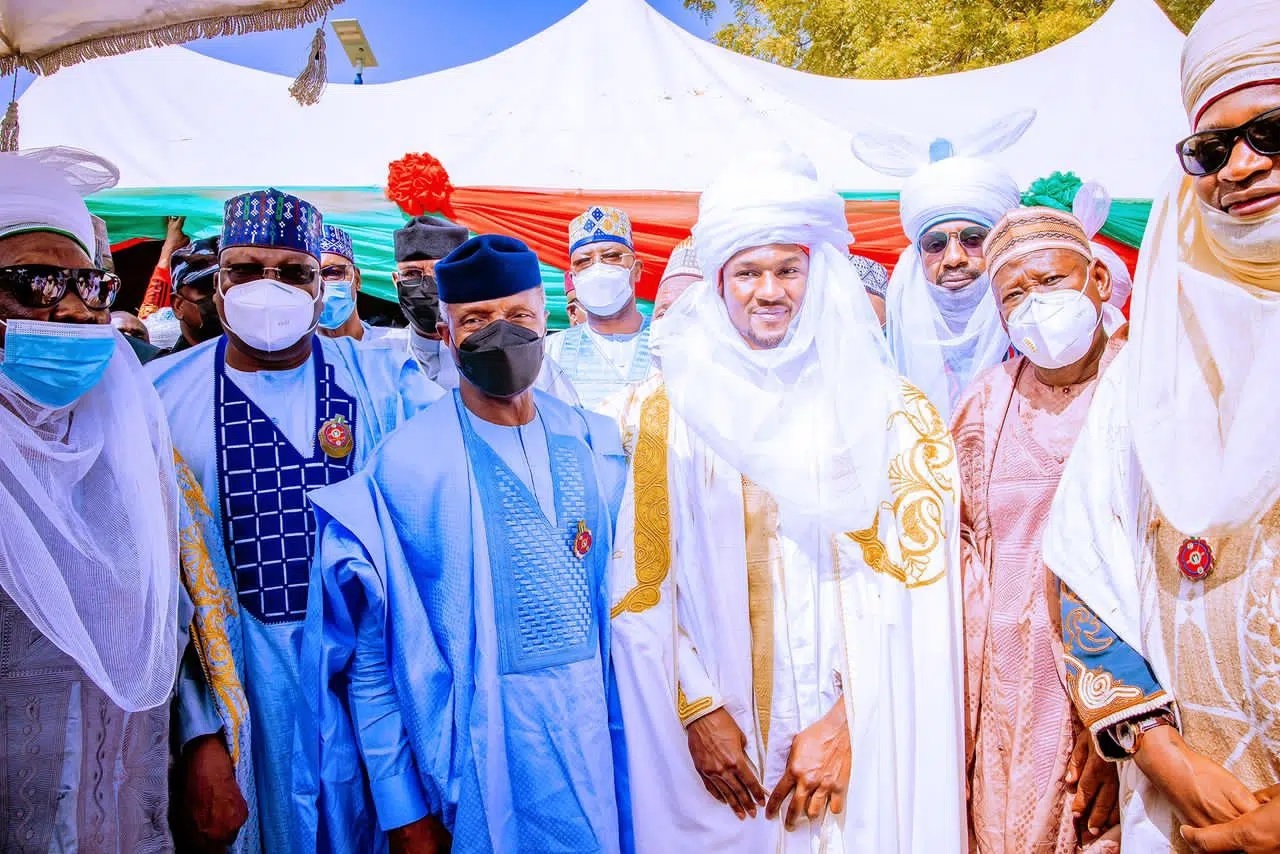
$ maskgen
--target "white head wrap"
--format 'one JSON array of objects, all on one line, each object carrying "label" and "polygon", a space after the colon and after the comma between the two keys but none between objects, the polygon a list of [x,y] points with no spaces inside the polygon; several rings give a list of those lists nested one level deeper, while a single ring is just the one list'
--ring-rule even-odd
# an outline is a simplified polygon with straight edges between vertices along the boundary
[{"label": "white head wrap", "polygon": [[984,159],[1015,144],[1035,119],[1035,110],[1015,111],[964,137],[929,139],[880,130],[865,131],[854,136],[852,147],[855,155],[873,169],[889,175],[908,176],[900,195],[900,216],[910,244],[901,255],[890,282],[886,308],[888,343],[898,370],[922,390],[946,420],[953,405],[977,373],[1004,360],[1010,345],[987,275],[956,291],[939,287],[928,280],[915,242],[932,226],[950,220],[966,220],[991,228],[1004,214],[1021,204],[1018,183],[1004,170]]},{"label": "white head wrap", "polygon": [[1280,81],[1280,30],[1277,26],[1280,5],[1274,0],[1217,0],[1201,16],[1184,43],[1181,67],[1182,98],[1190,123],[1194,126],[1199,117],[1212,102],[1233,91],[1264,81]]},{"label": "white head wrap", "polygon": [[[1280,499],[1280,457],[1275,452],[1274,425],[1280,422],[1280,396],[1275,393],[1274,366],[1280,363],[1280,255],[1275,230],[1280,224],[1280,212],[1246,221],[1206,207],[1195,195],[1193,179],[1178,171],[1151,213],[1134,285],[1130,344],[1129,406],[1136,452],[1156,506],[1178,530],[1196,536],[1253,524]],[[1268,82],[1280,75],[1280,0],[1218,0],[1204,14],[1185,42],[1182,67],[1184,100],[1191,121],[1211,100],[1253,82]]]},{"label": "white head wrap", "polygon": [[[172,445],[161,402],[125,340],[117,332],[115,352],[101,381],[78,401],[57,410],[35,404],[1,374],[0,381],[0,481],[0,586],[45,637],[78,663],[89,678],[126,712],[153,708],[169,700],[178,665],[178,553],[177,490]],[[10,235],[16,230],[52,230],[74,237],[92,256],[93,228],[84,202],[59,169],[15,155],[0,155],[0,222]]]},{"label": "white head wrap", "polygon": [[[789,511],[843,531],[865,528],[873,518],[884,479],[887,417],[902,395],[869,300],[848,259],[849,234],[842,197],[817,181],[813,164],[799,154],[787,153],[755,158],[732,167],[703,193],[693,235],[705,281],[692,285],[655,328],[655,348],[662,361],[666,388],[673,410],[724,460],[764,489]],[[771,350],[751,350],[731,322],[717,285],[723,265],[742,250],[774,244],[800,244],[809,249],[810,264],[804,300],[783,343]]]},{"label": "white head wrap", "polygon": [[1093,239],[1101,230],[1110,214],[1112,200],[1108,191],[1098,182],[1090,181],[1082,184],[1077,191],[1072,204],[1072,213],[1078,219],[1091,240],[1094,257],[1103,263],[1110,273],[1112,292],[1103,310],[1103,320],[1108,334],[1112,334],[1126,322],[1122,312],[1132,291],[1132,278],[1127,266],[1117,253],[1107,246]]}]

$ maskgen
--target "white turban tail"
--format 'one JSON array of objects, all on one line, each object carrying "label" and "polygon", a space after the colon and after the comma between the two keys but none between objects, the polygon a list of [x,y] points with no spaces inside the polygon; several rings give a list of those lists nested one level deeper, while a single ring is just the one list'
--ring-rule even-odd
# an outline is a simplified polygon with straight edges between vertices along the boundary
[{"label": "white turban tail", "polygon": [[[670,406],[717,455],[771,494],[781,507],[835,530],[858,530],[871,525],[881,495],[886,468],[887,418],[901,400],[900,380],[892,369],[875,314],[848,257],[849,234],[842,197],[816,180],[812,164],[803,156],[793,155],[733,167],[703,193],[693,237],[705,280],[692,286],[655,328],[655,351],[660,355]],[[771,350],[751,350],[731,321],[717,284],[723,264],[744,249],[775,244],[797,244],[809,248],[810,263],[804,300],[783,343]]]},{"label": "white turban tail", "polygon": [[[1138,460],[1157,507],[1171,524],[1186,534],[1200,536],[1251,525],[1280,501],[1280,457],[1275,453],[1274,428],[1280,421],[1280,396],[1275,393],[1274,366],[1280,363],[1280,211],[1247,218],[1232,217],[1199,201],[1191,178],[1178,171],[1152,210],[1134,283],[1127,401]],[[1280,80],[1280,0],[1219,0],[1206,11],[1187,38],[1182,60],[1182,91],[1190,122],[1217,98],[1253,84]]]}]

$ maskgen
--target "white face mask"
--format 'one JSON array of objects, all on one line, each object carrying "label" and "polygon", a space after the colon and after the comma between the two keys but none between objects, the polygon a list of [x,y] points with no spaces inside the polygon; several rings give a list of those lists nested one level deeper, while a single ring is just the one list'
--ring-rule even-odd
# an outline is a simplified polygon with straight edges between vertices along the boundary
[{"label": "white face mask", "polygon": [[1093,302],[1081,291],[1070,289],[1061,289],[1047,292],[1034,291],[1013,311],[1008,320],[1008,332],[1013,345],[1033,363],[1041,368],[1054,369],[1074,364],[1086,355],[1093,343],[1100,316]]},{"label": "white face mask", "polygon": [[590,313],[599,317],[609,317],[622,310],[634,294],[631,282],[632,268],[598,262],[584,270],[573,274],[573,281],[578,302]]},{"label": "white face mask", "polygon": [[224,326],[249,347],[264,352],[276,352],[290,348],[316,327],[315,305],[320,296],[313,297],[300,289],[267,278],[234,286],[229,290],[221,290],[225,320]]}]

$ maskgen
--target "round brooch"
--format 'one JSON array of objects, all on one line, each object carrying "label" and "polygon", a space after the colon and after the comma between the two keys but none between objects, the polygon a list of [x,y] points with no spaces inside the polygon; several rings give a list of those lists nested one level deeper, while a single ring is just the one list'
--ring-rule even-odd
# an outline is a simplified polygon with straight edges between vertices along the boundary
[{"label": "round brooch", "polygon": [[579,521],[577,528],[577,532],[572,545],[572,552],[575,558],[582,559],[588,554],[592,547],[593,543],[593,538],[592,534],[588,528],[585,521]]},{"label": "round brooch", "polygon": [[1183,542],[1179,550],[1177,558],[1179,569],[1185,577],[1193,581],[1202,581],[1209,576],[1213,569],[1214,559],[1212,551],[1205,541],[1196,537],[1190,537]]},{"label": "round brooch", "polygon": [[321,449],[326,456],[335,459],[345,458],[352,452],[354,444],[353,434],[350,425],[343,416],[339,415],[324,422],[319,431],[318,438]]}]

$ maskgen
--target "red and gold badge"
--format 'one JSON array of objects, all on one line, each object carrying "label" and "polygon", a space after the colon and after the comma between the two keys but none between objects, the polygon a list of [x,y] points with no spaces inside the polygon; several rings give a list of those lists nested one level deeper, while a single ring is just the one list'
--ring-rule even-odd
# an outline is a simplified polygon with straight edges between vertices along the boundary
[{"label": "red and gold badge", "polygon": [[323,423],[318,434],[319,446],[326,456],[335,459],[341,459],[346,457],[352,452],[354,445],[353,433],[350,425],[343,416],[337,415]]},{"label": "red and gold badge", "polygon": [[1214,567],[1214,559],[1212,551],[1205,541],[1196,537],[1190,537],[1184,541],[1179,549],[1177,560],[1179,568],[1185,577],[1193,581],[1202,581],[1210,575]]},{"label": "red and gold badge", "polygon": [[572,551],[575,558],[582,559],[588,554],[592,547],[593,543],[593,536],[585,521],[579,521],[577,528],[577,533],[574,539],[572,547]]}]

